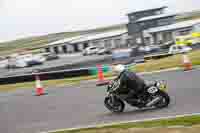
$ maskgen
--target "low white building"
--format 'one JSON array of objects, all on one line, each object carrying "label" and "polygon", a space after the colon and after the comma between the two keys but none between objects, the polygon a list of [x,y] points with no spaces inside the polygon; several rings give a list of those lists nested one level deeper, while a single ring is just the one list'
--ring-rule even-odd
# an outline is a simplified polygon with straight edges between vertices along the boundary
[{"label": "low white building", "polygon": [[184,21],[169,25],[163,26],[152,28],[149,29],[144,31],[144,36],[146,39],[147,37],[149,41],[146,43],[151,44],[158,44],[163,43],[161,44],[174,40],[174,36],[185,35],[190,34],[193,26],[196,24],[200,23],[200,19],[196,19],[198,20],[192,20]]},{"label": "low white building", "polygon": [[75,49],[74,47],[70,42],[74,40],[79,39],[85,36],[83,36],[82,34],[82,36],[78,36],[64,39],[53,42],[48,44],[44,46],[44,51],[47,52],[51,52],[56,54],[63,53],[71,53],[76,50]]},{"label": "low white building", "polygon": [[92,46],[96,46],[109,48],[113,49],[118,48],[128,47],[127,41],[128,37],[127,29],[117,29],[119,30],[114,30],[106,32],[96,33],[87,34],[74,37],[61,40],[48,44],[43,48],[45,48],[45,52],[52,52],[57,54],[64,53],[69,53],[80,52],[87,47]]}]

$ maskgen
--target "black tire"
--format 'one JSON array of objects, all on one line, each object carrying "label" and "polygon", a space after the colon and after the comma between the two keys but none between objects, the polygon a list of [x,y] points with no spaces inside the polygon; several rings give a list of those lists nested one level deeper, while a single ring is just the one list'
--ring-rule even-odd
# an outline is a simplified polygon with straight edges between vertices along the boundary
[{"label": "black tire", "polygon": [[120,113],[124,111],[125,105],[123,101],[119,99],[115,99],[115,104],[119,106],[117,106],[113,107],[113,106],[109,104],[109,101],[112,99],[110,97],[106,97],[104,100],[104,104],[107,109],[114,113]]},{"label": "black tire", "polygon": [[168,94],[165,92],[160,90],[157,94],[157,96],[158,96],[162,97],[161,101],[156,104],[155,106],[158,108],[163,108],[168,106],[170,102],[170,98]]}]

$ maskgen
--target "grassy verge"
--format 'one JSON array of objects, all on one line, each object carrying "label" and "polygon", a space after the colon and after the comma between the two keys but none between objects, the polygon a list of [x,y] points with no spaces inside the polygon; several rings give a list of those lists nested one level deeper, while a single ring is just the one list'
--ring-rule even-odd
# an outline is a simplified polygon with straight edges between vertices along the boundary
[{"label": "grassy verge", "polygon": [[[160,120],[149,121],[143,122],[127,123],[123,124],[119,124],[108,126],[103,127],[89,128],[73,130],[53,132],[51,133],[123,133],[129,131],[134,128],[150,128],[155,127],[163,129],[170,126],[190,126],[199,125],[200,123],[200,117],[199,115],[197,116],[189,116],[176,118]],[[153,131],[155,132],[158,131],[157,129]]]},{"label": "grassy verge", "polygon": [[[182,55],[178,54],[180,55],[176,55],[169,57],[165,58],[156,60],[149,60],[148,62],[141,64],[136,65],[132,70],[136,71],[137,72],[146,72],[158,70],[170,68],[177,67],[181,67],[183,66],[182,61]],[[200,50],[198,50],[187,54],[190,59],[191,60],[193,65],[200,65]]]}]

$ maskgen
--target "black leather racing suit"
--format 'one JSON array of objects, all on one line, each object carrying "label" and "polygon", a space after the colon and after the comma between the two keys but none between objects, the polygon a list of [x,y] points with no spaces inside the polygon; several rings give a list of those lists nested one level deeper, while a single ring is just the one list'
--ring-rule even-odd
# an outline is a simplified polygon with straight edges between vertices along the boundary
[{"label": "black leather racing suit", "polygon": [[120,83],[119,87],[117,91],[120,94],[127,94],[127,99],[137,99],[137,95],[143,91],[146,86],[145,81],[139,77],[136,73],[125,70],[126,71],[124,71],[119,75],[117,79],[121,82]]}]

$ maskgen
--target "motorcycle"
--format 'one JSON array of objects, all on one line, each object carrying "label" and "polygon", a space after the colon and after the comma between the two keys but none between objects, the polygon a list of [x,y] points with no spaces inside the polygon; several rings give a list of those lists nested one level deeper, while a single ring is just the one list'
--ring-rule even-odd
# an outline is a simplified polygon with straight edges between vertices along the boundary
[{"label": "motorcycle", "polygon": [[170,102],[170,98],[166,91],[167,87],[166,83],[162,80],[163,81],[156,81],[153,83],[144,88],[144,91],[137,96],[137,105],[136,103],[131,101],[132,100],[127,100],[124,96],[117,93],[117,89],[118,89],[120,83],[119,81],[115,79],[110,82],[107,87],[107,95],[104,100],[104,104],[106,108],[112,112],[117,113],[123,112],[125,107],[125,102],[132,106],[139,108],[145,108],[149,107],[158,108],[162,108],[167,107]]}]

